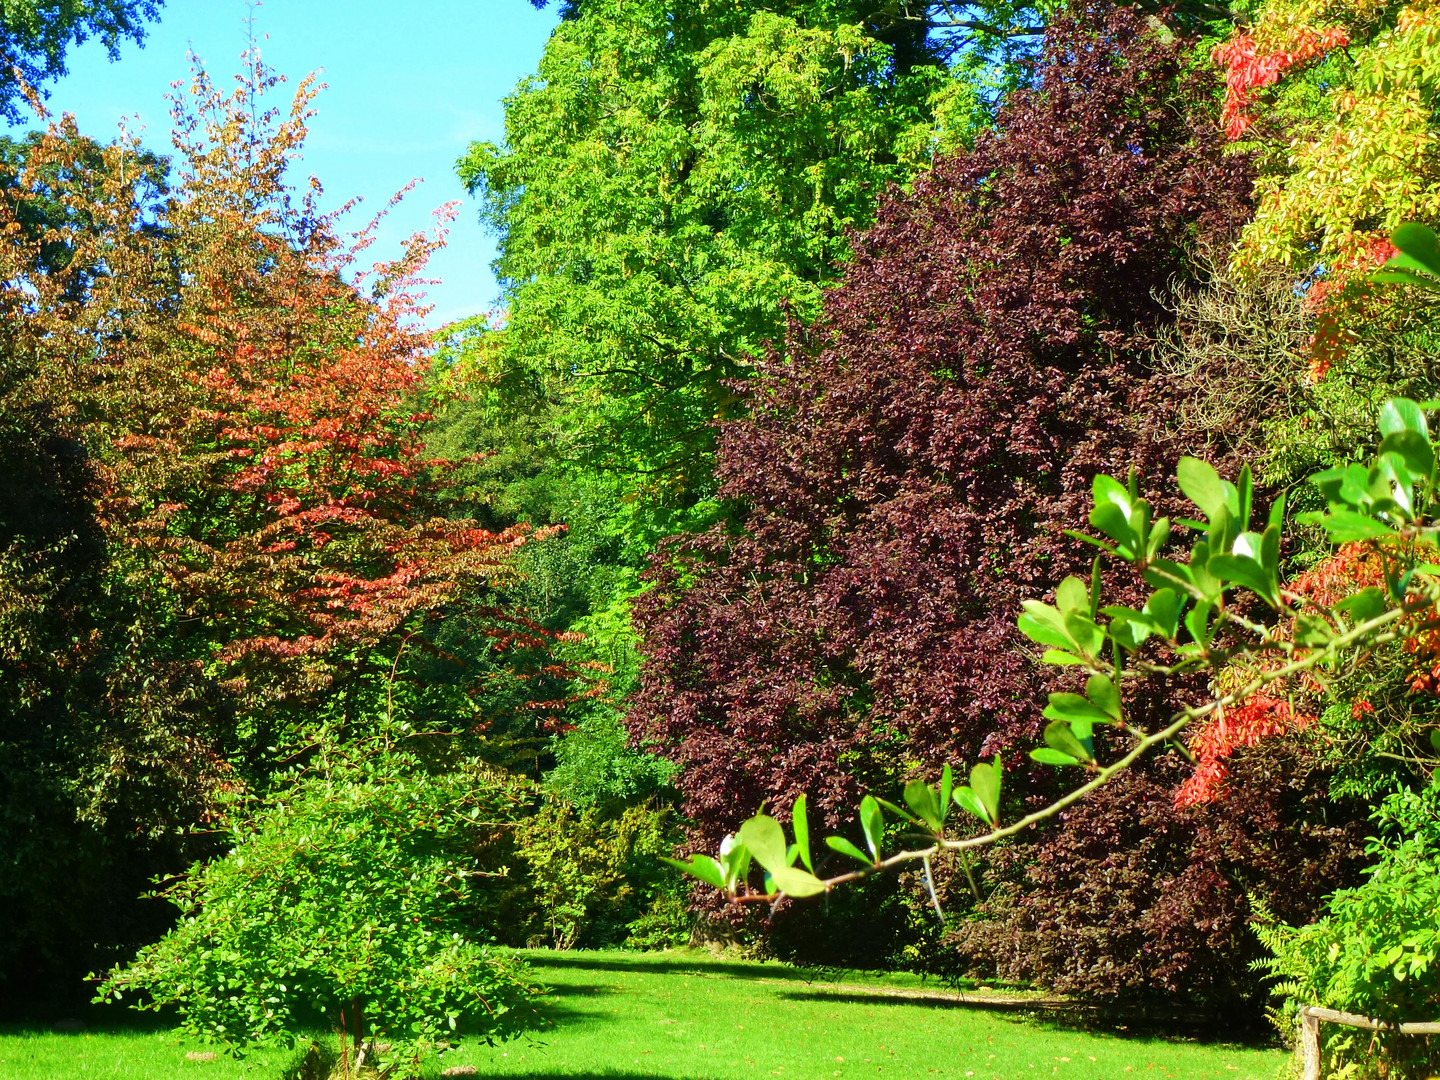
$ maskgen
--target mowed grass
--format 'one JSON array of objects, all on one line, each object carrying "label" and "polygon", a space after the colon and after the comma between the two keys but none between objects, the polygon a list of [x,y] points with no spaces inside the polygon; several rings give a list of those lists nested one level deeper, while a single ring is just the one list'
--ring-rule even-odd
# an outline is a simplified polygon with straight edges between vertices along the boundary
[{"label": "mowed grass", "polygon": [[[472,1064],[480,1075],[587,1080],[753,1080],[759,1076],[791,1080],[931,1080],[974,1077],[978,1080],[1122,1080],[1132,1077],[1150,1080],[1273,1080],[1286,1055],[1282,1050],[1089,1031],[947,996],[932,985],[924,1000],[895,995],[923,987],[910,976],[854,976],[839,984],[807,981],[785,966],[722,960],[702,952],[682,951],[658,954],[525,952],[554,994],[546,1011],[553,1026],[536,1035],[492,1048],[471,1039],[440,1057],[428,1071]],[[108,1014],[84,1033],[0,1030],[0,1080],[233,1080],[276,1080],[296,1055],[285,1052],[257,1053],[239,1061],[220,1053],[213,1061],[186,1061],[185,1053],[215,1050],[168,1031],[123,1027],[125,1017]]]},{"label": "mowed grass", "polygon": [[[166,1029],[148,1030],[131,1022],[129,1017],[122,1013],[109,1015],[83,1032],[57,1033],[45,1028],[27,1029],[10,1025],[0,1027],[0,1080],[182,1080],[276,1080],[298,1056],[294,1051],[255,1051],[239,1061],[220,1048]],[[186,1060],[186,1053],[215,1055],[210,1061]]]},{"label": "mowed grass", "polygon": [[854,977],[838,985],[806,982],[784,966],[720,962],[703,953],[527,953],[542,978],[554,988],[553,1029],[534,1038],[492,1048],[472,1044],[443,1056],[444,1066],[474,1064],[482,1076],[714,1080],[778,1077],[787,1080],[953,1080],[957,1078],[1016,1080],[1062,1077],[1066,1080],[1121,1080],[1125,1077],[1246,1080],[1272,1080],[1287,1056],[1283,1051],[1085,1032],[987,1008],[884,995],[883,989],[919,989],[919,979]]}]

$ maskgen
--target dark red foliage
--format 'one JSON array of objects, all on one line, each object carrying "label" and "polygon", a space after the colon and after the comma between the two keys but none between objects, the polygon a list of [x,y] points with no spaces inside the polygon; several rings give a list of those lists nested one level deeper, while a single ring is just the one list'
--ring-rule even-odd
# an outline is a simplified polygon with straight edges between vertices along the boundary
[{"label": "dark red foliage", "polygon": [[723,428],[719,470],[724,494],[742,508],[739,524],[675,542],[661,554],[637,616],[646,662],[628,722],[684,767],[678,782],[701,841],[714,842],[767,799],[783,808],[802,790],[834,818],[864,787],[885,792],[905,772],[1034,743],[1049,682],[1014,629],[1021,598],[1045,596],[1065,574],[1087,571],[1090,553],[1059,531],[1084,527],[1092,476],[1138,468],[1149,490],[1169,482],[1180,453],[1166,392],[1144,367],[1145,345],[1166,314],[1159,296],[1183,273],[1196,239],[1232,229],[1249,211],[1250,171],[1208,119],[1209,77],[1183,70],[1184,47],[1151,33],[1143,16],[1122,9],[1054,20],[1033,88],[1011,95],[993,132],[887,201],[819,321],[751,386],[751,415]]},{"label": "dark red foliage", "polygon": [[1175,756],[1154,763],[1148,775],[1130,773],[1068,813],[1043,842],[999,851],[990,876],[999,883],[973,920],[963,923],[951,938],[974,967],[1006,979],[1036,981],[1067,993],[1119,997],[1164,993],[1217,1004],[1255,996],[1261,982],[1248,963],[1265,953],[1248,927],[1260,898],[1275,918],[1294,924],[1308,922],[1327,893],[1354,881],[1365,860],[1365,808],[1333,804],[1312,753],[1292,742],[1272,740],[1237,754],[1222,799],[1187,809],[1175,807],[1174,790],[1189,768]]}]

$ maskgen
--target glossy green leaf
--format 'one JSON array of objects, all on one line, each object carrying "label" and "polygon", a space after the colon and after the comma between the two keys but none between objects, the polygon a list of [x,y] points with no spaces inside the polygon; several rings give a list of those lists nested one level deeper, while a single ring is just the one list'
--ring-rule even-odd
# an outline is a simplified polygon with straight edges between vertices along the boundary
[{"label": "glossy green leaf", "polygon": [[872,796],[867,795],[862,799],[859,809],[860,823],[868,846],[876,861],[879,861],[883,842],[884,824],[883,810],[877,800]]},{"label": "glossy green leaf", "polygon": [[814,870],[810,846],[808,823],[808,800],[806,795],[802,793],[796,799],[792,809],[792,826],[799,857],[804,866],[813,873]]},{"label": "glossy green leaf", "polygon": [[773,875],[777,869],[788,866],[786,841],[783,830],[778,821],[768,815],[758,814],[743,823],[737,835],[738,841],[749,850],[754,860]]},{"label": "glossy green leaf", "polygon": [[1378,454],[1393,453],[1400,457],[1411,474],[1417,479],[1424,479],[1433,476],[1435,464],[1434,450],[1428,438],[1411,430],[1402,430],[1386,436],[1379,446]]},{"label": "glossy green leaf", "polygon": [[1083,744],[1073,731],[1070,724],[1064,721],[1056,720],[1047,725],[1044,732],[1044,739],[1048,747],[1074,758],[1089,761],[1093,760],[1093,752]]},{"label": "glossy green leaf", "polygon": [[1252,510],[1253,482],[1251,466],[1247,461],[1241,466],[1237,485],[1224,484],[1227,495],[1227,504],[1234,500],[1230,507],[1234,514],[1235,522],[1240,530],[1248,529]]},{"label": "glossy green leaf", "polygon": [[1212,605],[1205,603],[1199,603],[1186,614],[1184,621],[1187,630],[1196,643],[1207,647],[1214,633],[1214,629],[1210,622],[1210,616],[1212,609]]},{"label": "glossy green leaf", "polygon": [[1252,591],[1273,606],[1277,606],[1276,585],[1272,577],[1256,559],[1232,555],[1217,555],[1210,558],[1208,565],[1209,571],[1223,581],[1236,583]]},{"label": "glossy green leaf", "polygon": [[1122,706],[1120,694],[1113,681],[1108,676],[1096,674],[1087,679],[1085,690],[1086,696],[1107,715],[1113,720],[1120,720],[1122,713]]},{"label": "glossy green leaf", "polygon": [[1132,609],[1122,608],[1106,608],[1105,613],[1111,616],[1111,621],[1107,629],[1108,636],[1127,651],[1136,652],[1154,631],[1154,627],[1147,618]]},{"label": "glossy green leaf", "polygon": [[943,768],[940,789],[940,816],[942,825],[947,817],[953,793],[953,772],[950,764],[946,763]]},{"label": "glossy green leaf", "polygon": [[962,785],[955,789],[953,795],[955,803],[976,817],[984,821],[988,821],[987,811],[982,801],[971,787]]},{"label": "glossy green leaf", "polygon": [[1273,526],[1279,529],[1283,527],[1285,512],[1287,504],[1287,493],[1282,491],[1271,505],[1267,521],[1267,526]]},{"label": "glossy green leaf", "polygon": [[709,855],[697,854],[688,862],[668,857],[661,856],[660,860],[701,881],[723,891],[725,887],[724,876],[719,863]]},{"label": "glossy green leaf", "polygon": [[1138,537],[1125,513],[1112,502],[1097,502],[1089,516],[1090,524],[1115,542],[1117,551],[1124,557],[1133,559],[1138,542]]},{"label": "glossy green leaf", "polygon": [[942,827],[943,823],[938,796],[934,788],[921,779],[915,779],[906,783],[903,792],[905,802],[914,814],[932,830],[938,832]]},{"label": "glossy green leaf", "polygon": [[1322,616],[1310,614],[1303,614],[1296,617],[1294,639],[1296,644],[1308,648],[1324,648],[1334,637],[1334,631]]},{"label": "glossy green leaf", "polygon": [[1074,720],[1096,723],[1109,723],[1112,718],[1109,713],[1083,696],[1071,693],[1056,692],[1049,695],[1049,703],[1042,714],[1049,719],[1067,722]]},{"label": "glossy green leaf", "polygon": [[1029,756],[1038,763],[1055,766],[1067,766],[1083,764],[1080,760],[1070,755],[1047,746],[1031,750]]},{"label": "glossy green leaf", "polygon": [[1055,608],[1034,599],[1021,602],[1025,612],[1017,618],[1017,626],[1026,637],[1040,644],[1060,649],[1069,649],[1075,646],[1065,625],[1064,616]]},{"label": "glossy green leaf", "polygon": [[1378,420],[1378,427],[1385,437],[1408,431],[1429,442],[1428,426],[1422,410],[1414,401],[1404,398],[1393,398],[1385,401],[1381,408]]},{"label": "glossy green leaf", "polygon": [[1155,591],[1147,601],[1143,610],[1153,621],[1157,629],[1169,640],[1174,640],[1178,634],[1180,613],[1183,607],[1183,601],[1177,592],[1170,588],[1160,588]]},{"label": "glossy green leaf", "polygon": [[1171,533],[1171,524],[1168,517],[1161,517],[1154,522],[1146,542],[1146,548],[1144,555],[1148,558],[1154,558],[1168,541]]},{"label": "glossy green leaf", "polygon": [[1227,511],[1227,500],[1224,482],[1215,469],[1208,463],[1192,457],[1182,457],[1177,470],[1177,478],[1180,488],[1191,502],[1201,509],[1212,522]]},{"label": "glossy green leaf", "polygon": [[[1391,234],[1391,243],[1407,259],[1412,261],[1416,268],[1424,272],[1440,277],[1440,238],[1433,229],[1418,223],[1405,223],[1397,227]],[[1387,265],[1396,260],[1392,259]]]},{"label": "glossy green leaf", "polygon": [[867,866],[873,865],[874,861],[846,838],[837,836],[826,837],[825,842],[828,847]]},{"label": "glossy green leaf", "polygon": [[734,891],[746,878],[749,872],[752,856],[750,850],[735,836],[731,835],[724,838],[721,843],[719,864],[723,872],[726,890]]},{"label": "glossy green leaf", "polygon": [[1065,617],[1066,628],[1075,644],[1076,650],[1084,656],[1095,657],[1103,645],[1104,639],[1104,632],[1090,615],[1088,610],[1066,612]]},{"label": "glossy green leaf", "polygon": [[998,753],[991,764],[979,763],[972,768],[970,776],[970,786],[985,809],[985,815],[992,824],[999,824],[999,805],[1003,773],[1003,767]]},{"label": "glossy green leaf", "polygon": [[1191,567],[1166,559],[1154,559],[1144,572],[1145,581],[1157,589],[1175,589],[1173,582],[1177,580],[1194,585],[1195,579]]},{"label": "glossy green leaf", "polygon": [[1326,532],[1333,542],[1342,543],[1372,539],[1393,539],[1397,536],[1394,531],[1372,517],[1350,510],[1340,509],[1326,513],[1312,513],[1300,515],[1297,520],[1305,524],[1319,524]]},{"label": "glossy green leaf", "polygon": [[[1070,576],[1064,579],[1056,589],[1056,601],[1055,606],[1062,614],[1067,615],[1076,612],[1088,612],[1090,598],[1087,583],[1078,577]],[[1025,610],[1030,610],[1028,603]]]},{"label": "glossy green leaf", "polygon": [[784,866],[768,872],[774,884],[781,891],[788,895],[799,898],[816,895],[826,891],[826,885],[812,874],[791,866]]},{"label": "glossy green leaf", "polygon": [[1385,613],[1388,607],[1384,590],[1375,586],[1370,586],[1335,604],[1336,610],[1346,613],[1356,624],[1376,618]]}]

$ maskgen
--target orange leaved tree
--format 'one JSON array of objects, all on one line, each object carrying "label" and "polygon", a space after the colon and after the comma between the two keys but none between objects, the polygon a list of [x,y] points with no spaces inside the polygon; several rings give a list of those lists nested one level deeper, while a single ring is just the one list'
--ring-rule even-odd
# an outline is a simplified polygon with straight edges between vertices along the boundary
[{"label": "orange leaved tree", "polygon": [[[68,117],[21,145],[0,170],[0,703],[0,848],[15,854],[22,869],[0,885],[0,920],[15,929],[0,950],[0,973],[98,967],[75,943],[144,941],[156,929],[113,898],[136,896],[154,871],[181,866],[197,852],[197,833],[227,796],[259,785],[325,728],[347,738],[430,696],[426,728],[461,735],[495,719],[480,715],[519,650],[543,656],[544,633],[503,608],[502,586],[521,532],[492,533],[439,515],[435,498],[448,472],[423,452],[423,386],[430,355],[419,276],[442,235],[413,237],[397,260],[362,266],[375,226],[345,236],[337,214],[321,212],[318,182],[297,195],[285,178],[304,141],[314,85],[303,83],[287,112],[260,105],[279,81],[252,54],[233,94],[221,91],[198,69],[188,95],[177,95],[173,171],[127,135],[107,146],[82,137]],[[481,660],[482,684],[466,675],[457,647],[436,645],[441,629],[460,621]],[[455,676],[418,678],[421,660],[457,668]]]}]

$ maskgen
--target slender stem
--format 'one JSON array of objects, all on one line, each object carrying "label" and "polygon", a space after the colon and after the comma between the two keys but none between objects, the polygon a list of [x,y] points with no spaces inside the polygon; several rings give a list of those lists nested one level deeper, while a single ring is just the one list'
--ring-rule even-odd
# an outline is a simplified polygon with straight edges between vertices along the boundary
[{"label": "slender stem", "polygon": [[922,860],[925,881],[936,915],[944,923],[944,913],[937,896],[931,871],[930,859],[927,855]]},{"label": "slender stem", "polygon": [[958,852],[959,858],[973,896],[978,903],[982,898],[975,879],[972,872],[969,857],[967,852],[962,850]]},{"label": "slender stem", "polygon": [[[1111,764],[1097,768],[1092,779],[1046,806],[1010,824],[973,837],[958,839],[936,838],[935,843],[927,847],[901,851],[866,868],[822,880],[827,890],[920,859],[929,871],[929,859],[944,851],[957,851],[964,857],[966,850],[987,846],[1049,819],[1088,796],[1127,769],[1152,748],[1177,737],[1190,724],[1228,706],[1242,702],[1267,685],[1296,675],[1357,644],[1380,645],[1406,636],[1401,628],[1386,630],[1403,617],[1435,604],[1437,589],[1433,587],[1424,594],[1338,635],[1324,646],[1275,669],[1260,672],[1244,686],[1200,706],[1186,707],[1174,715],[1166,727],[1147,735],[1134,728],[1137,740],[1129,752]],[[736,900],[775,903],[786,894],[778,893],[731,898]]]}]

